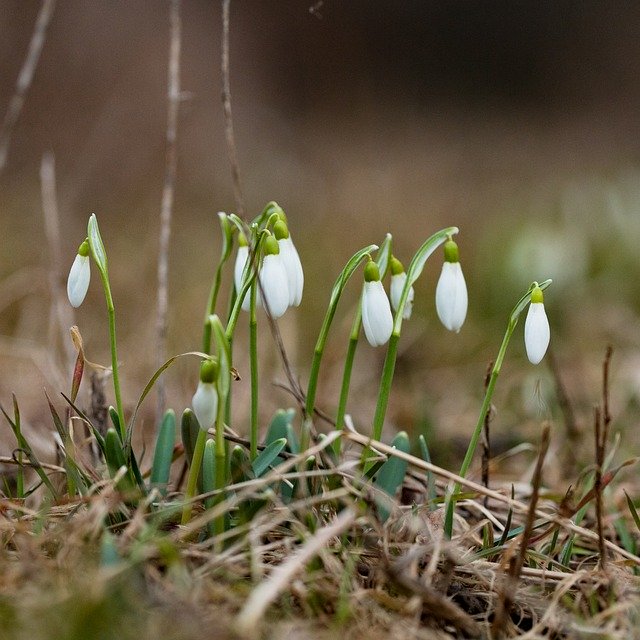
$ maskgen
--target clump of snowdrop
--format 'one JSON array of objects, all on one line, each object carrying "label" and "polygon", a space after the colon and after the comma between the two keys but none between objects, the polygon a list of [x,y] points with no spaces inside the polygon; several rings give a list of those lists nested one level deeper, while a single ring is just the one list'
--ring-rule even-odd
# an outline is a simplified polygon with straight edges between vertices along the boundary
[{"label": "clump of snowdrop", "polygon": [[218,394],[216,386],[216,382],[218,371],[218,363],[213,359],[202,361],[200,370],[200,374],[198,386],[196,391],[192,398],[192,407],[201,429],[207,431],[215,426],[218,408]]},{"label": "clump of snowdrop", "polygon": [[[390,291],[390,301],[395,312],[399,309],[400,301],[407,277],[403,264],[397,258],[392,257],[390,263],[391,278]],[[403,319],[410,319],[412,312],[412,307],[415,295],[413,285],[409,291],[407,299],[404,308],[403,315]]]},{"label": "clump of snowdrop", "polygon": [[444,245],[445,260],[436,289],[436,308],[438,316],[443,325],[450,331],[459,332],[465,320],[468,306],[468,298],[466,284],[459,261],[459,252],[457,244],[450,238]]},{"label": "clump of snowdrop", "polygon": [[369,261],[365,267],[364,272],[364,283],[361,306],[362,310],[362,322],[367,340],[373,347],[385,344],[391,336],[393,328],[393,320],[389,300],[380,279],[379,269],[375,261]]},{"label": "clump of snowdrop", "polygon": [[280,318],[288,308],[290,300],[289,283],[286,269],[282,259],[278,242],[273,235],[269,235],[263,242],[263,249],[264,255],[259,277],[262,290],[261,294],[273,318]]},{"label": "clump of snowdrop", "polygon": [[539,363],[543,358],[547,350],[550,340],[550,329],[544,306],[544,297],[541,288],[536,284],[531,293],[531,301],[526,318],[524,331],[525,345],[527,356],[530,362],[535,365]]},{"label": "clump of snowdrop", "polygon": [[286,271],[289,291],[289,306],[299,306],[302,298],[304,283],[304,275],[302,265],[298,253],[290,236],[286,222],[281,219],[274,224],[274,234],[277,240],[279,246],[281,258]]},{"label": "clump of snowdrop", "polygon": [[88,240],[84,240],[79,247],[68,276],[67,289],[68,298],[71,305],[76,308],[82,304],[87,293],[90,281],[90,249]]}]

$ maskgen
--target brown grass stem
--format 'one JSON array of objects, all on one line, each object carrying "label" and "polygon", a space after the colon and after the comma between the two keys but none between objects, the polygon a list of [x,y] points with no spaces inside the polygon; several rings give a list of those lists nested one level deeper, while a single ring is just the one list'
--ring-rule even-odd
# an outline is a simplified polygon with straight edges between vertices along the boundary
[{"label": "brown grass stem", "polygon": [[8,106],[0,131],[0,173],[6,165],[11,138],[14,127],[18,120],[25,102],[28,91],[31,85],[46,38],[46,33],[55,8],[56,0],[43,0],[36,21],[26,57],[20,71],[16,84],[15,91]]},{"label": "brown grass stem", "polygon": [[245,218],[245,207],[243,193],[241,184],[239,164],[235,139],[231,102],[229,56],[230,5],[230,0],[222,0],[222,52],[221,59],[222,85],[222,100],[225,124],[225,133],[227,152],[231,170],[237,213],[241,218]]},{"label": "brown grass stem", "polygon": [[[180,98],[180,76],[181,32],[182,28],[180,10],[182,0],[171,0],[170,9],[170,44],[168,70],[166,148],[164,182],[161,202],[159,248],[157,270],[158,289],[157,294],[156,335],[156,360],[158,367],[166,360],[168,324],[168,277],[169,247],[177,168],[177,126]],[[157,423],[161,420],[165,406],[165,386],[163,378],[159,378],[156,384],[157,400]]]}]

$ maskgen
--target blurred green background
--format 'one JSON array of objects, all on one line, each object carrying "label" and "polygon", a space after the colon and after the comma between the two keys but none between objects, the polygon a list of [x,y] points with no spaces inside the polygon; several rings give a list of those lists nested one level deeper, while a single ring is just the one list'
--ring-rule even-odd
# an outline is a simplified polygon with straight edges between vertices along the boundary
[{"label": "blurred green background", "polygon": [[[424,239],[443,226],[457,225],[470,302],[468,320],[460,335],[448,334],[436,320],[433,296],[441,259],[434,258],[417,285],[414,317],[406,323],[388,421],[390,427],[427,431],[439,462],[457,452],[456,438],[465,443],[479,409],[485,368],[496,354],[510,309],[532,280],[555,279],[545,298],[552,327],[552,347],[582,430],[590,433],[592,406],[600,397],[602,359],[608,343],[615,348],[612,371],[614,425],[629,448],[638,444],[640,265],[640,6],[633,3],[421,0],[389,1],[236,0],[231,4],[231,88],[240,168],[249,215],[257,214],[268,200],[277,200],[285,209],[305,267],[306,287],[301,308],[288,312],[280,324],[289,353],[303,384],[333,280],[353,251],[392,232],[397,256],[406,263]],[[125,399],[130,408],[154,369],[157,248],[165,147],[169,4],[161,0],[136,1],[64,0],[57,4],[34,80],[12,137],[7,166],[0,175],[0,403],[9,405],[11,392],[17,393],[30,428],[48,442],[43,385],[53,392],[68,388],[70,372],[57,330],[51,328],[50,248],[45,240],[39,172],[43,152],[55,154],[63,262],[71,264],[91,212],[97,213],[107,248],[116,305]],[[218,210],[235,210],[220,97],[220,2],[183,0],[182,101],[178,129],[178,170],[170,260],[170,353],[199,349],[201,317],[219,250]],[[533,367],[526,361],[519,327],[498,386],[494,432],[500,448],[534,436],[542,420],[552,415],[559,448],[563,426],[548,365]],[[5,113],[25,56],[40,3],[32,0],[0,0],[0,115]],[[319,405],[334,410],[350,324],[360,285],[350,286],[332,335],[319,391]],[[384,351],[364,345],[358,354],[350,408],[359,429],[368,432]],[[82,333],[90,360],[109,361],[106,316],[95,274],[87,301],[72,317]],[[265,324],[259,335],[265,392],[262,415],[293,401],[271,382],[284,379]],[[196,387],[195,361],[174,366],[166,376],[170,404],[181,412]],[[236,428],[244,431],[247,372],[243,326],[235,354],[243,381],[236,384]],[[150,400],[142,420],[151,429],[154,405]]]}]

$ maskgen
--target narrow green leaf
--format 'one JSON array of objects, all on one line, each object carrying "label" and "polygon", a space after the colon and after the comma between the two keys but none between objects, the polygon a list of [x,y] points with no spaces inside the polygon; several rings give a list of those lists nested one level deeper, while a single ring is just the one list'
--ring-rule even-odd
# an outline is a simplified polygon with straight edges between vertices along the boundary
[{"label": "narrow green leaf", "polygon": [[239,445],[235,445],[231,451],[230,464],[231,480],[233,484],[236,484],[248,480],[253,479],[254,476],[250,460],[246,449]]},{"label": "narrow green leaf", "polygon": [[[215,490],[216,469],[215,448],[215,441],[210,438],[206,441],[203,455],[202,468],[202,483],[203,493],[209,493]],[[215,496],[210,496],[204,500],[205,508],[209,509],[213,507],[215,502]]]},{"label": "narrow green leaf", "polygon": [[633,502],[633,501],[626,491],[624,491],[626,498],[627,504],[635,524],[640,532],[640,517]]},{"label": "narrow green leaf", "polygon": [[392,234],[387,233],[377,252],[375,261],[379,270],[380,279],[383,280],[387,272],[392,252]]},{"label": "narrow green leaf", "polygon": [[[381,467],[378,473],[374,484],[392,498],[395,496],[398,489],[403,483],[407,468],[407,461],[391,455]],[[410,453],[410,442],[407,433],[403,431],[398,433],[392,442],[392,447],[405,453]],[[378,500],[378,507],[382,521],[386,521],[390,514],[389,502],[385,500]]]},{"label": "narrow green leaf", "polygon": [[256,477],[261,477],[271,466],[278,458],[279,453],[283,450],[287,443],[286,438],[280,438],[270,443],[254,460],[252,464],[253,472]]},{"label": "narrow green leaf", "polygon": [[181,425],[181,435],[187,461],[190,465],[194,452],[199,430],[199,426],[195,415],[191,409],[188,408],[183,411]]},{"label": "narrow green leaf", "polygon": [[[427,478],[428,493],[430,508],[434,508],[436,500],[436,488],[435,479],[432,472],[428,471],[426,474]],[[420,434],[418,439],[422,458],[423,458],[425,462],[431,463],[431,459],[428,447],[424,436]]]},{"label": "narrow green leaf", "polygon": [[112,479],[121,467],[126,465],[124,453],[117,429],[113,428],[108,428],[105,438],[105,459]]},{"label": "narrow green leaf", "polygon": [[267,430],[265,441],[265,445],[269,445],[278,440],[284,438],[286,439],[288,434],[287,429],[287,425],[291,425],[295,414],[295,410],[291,408],[286,410],[280,409],[277,410],[272,418]]},{"label": "narrow green leaf", "polygon": [[151,486],[158,489],[163,496],[167,494],[167,489],[173,457],[173,453],[176,429],[176,418],[173,410],[168,410],[164,415],[157,437],[150,480]]}]

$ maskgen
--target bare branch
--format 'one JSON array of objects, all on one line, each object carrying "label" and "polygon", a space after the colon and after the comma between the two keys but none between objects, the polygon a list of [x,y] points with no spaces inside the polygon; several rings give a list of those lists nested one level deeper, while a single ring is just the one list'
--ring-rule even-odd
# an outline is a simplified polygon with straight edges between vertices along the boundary
[{"label": "bare branch", "polygon": [[[168,71],[166,150],[165,171],[161,208],[158,266],[157,326],[157,363],[159,367],[166,359],[167,350],[168,306],[168,256],[177,167],[177,124],[180,96],[181,17],[180,12],[180,0],[171,0],[170,13],[170,49]],[[157,416],[159,421],[164,411],[165,403],[165,393],[164,382],[161,377],[157,382]]]},{"label": "bare branch", "polygon": [[0,132],[0,173],[4,168],[7,161],[9,147],[13,129],[18,120],[34,75],[46,37],[46,32],[54,11],[56,0],[43,0],[34,28],[30,43],[28,52],[17,80],[15,92],[10,101]]}]

